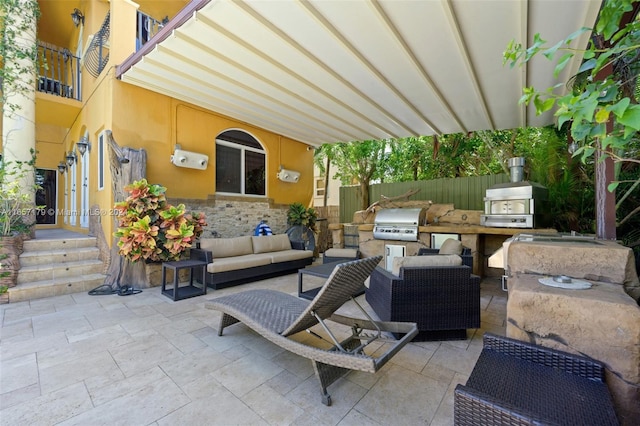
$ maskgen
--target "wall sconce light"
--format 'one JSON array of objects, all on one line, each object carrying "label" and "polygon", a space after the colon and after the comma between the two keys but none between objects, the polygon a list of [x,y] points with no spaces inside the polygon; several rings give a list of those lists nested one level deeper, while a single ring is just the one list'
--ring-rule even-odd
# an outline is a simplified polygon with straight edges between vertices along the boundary
[{"label": "wall sconce light", "polygon": [[280,166],[280,170],[277,174],[277,178],[283,182],[296,183],[298,182],[300,177],[300,173],[296,171],[290,170],[285,169]]},{"label": "wall sconce light", "polygon": [[67,155],[66,156],[66,162],[69,167],[72,167],[76,161],[77,160],[77,156],[74,151],[69,151]]},{"label": "wall sconce light", "polygon": [[74,24],[77,28],[80,24],[84,25],[84,16],[80,10],[76,8],[74,8],[74,10],[71,16]]},{"label": "wall sconce light", "polygon": [[62,174],[64,174],[67,169],[67,166],[65,162],[61,161],[58,165],[57,167],[58,171]]},{"label": "wall sconce light", "polygon": [[91,144],[85,136],[83,136],[76,144],[77,147],[80,154],[80,156],[85,156],[84,155],[87,150],[90,152],[91,150]]}]

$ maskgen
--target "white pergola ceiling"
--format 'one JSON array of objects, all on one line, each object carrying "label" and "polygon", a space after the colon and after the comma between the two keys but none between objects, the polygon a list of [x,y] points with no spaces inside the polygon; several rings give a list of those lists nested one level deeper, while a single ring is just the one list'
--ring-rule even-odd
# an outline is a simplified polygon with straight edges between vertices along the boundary
[{"label": "white pergola ceiling", "polygon": [[[544,125],[552,122],[552,114],[537,117],[534,110],[518,104],[524,86],[545,88],[567,80],[579,67],[581,58],[577,56],[556,81],[553,76],[554,62],[538,57],[524,67],[512,69],[502,64],[502,54],[512,38],[527,46],[537,32],[553,44],[581,27],[594,25],[601,2],[585,0],[398,0],[380,1],[358,0],[262,1],[194,0],[144,47],[118,67],[118,75],[123,81],[191,103],[314,146],[334,142],[450,133]],[[583,48],[588,43],[586,35],[574,45]]]}]

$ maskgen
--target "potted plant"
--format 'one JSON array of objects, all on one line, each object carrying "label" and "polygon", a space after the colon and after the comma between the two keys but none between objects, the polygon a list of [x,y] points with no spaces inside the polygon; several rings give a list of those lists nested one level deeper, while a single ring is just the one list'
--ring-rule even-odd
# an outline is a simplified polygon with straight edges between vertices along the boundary
[{"label": "potted plant", "polygon": [[[30,193],[24,190],[23,185],[29,167],[33,167],[35,163],[35,153],[30,162],[19,162],[15,163],[3,162],[0,167],[0,282],[4,285],[11,287],[16,285],[18,272],[20,268],[19,257],[23,250],[23,240],[30,237],[35,223],[35,207]],[[34,184],[34,193],[37,188]]]},{"label": "potted plant", "polygon": [[118,253],[133,262],[143,260],[147,262],[158,262],[179,260],[202,233],[204,228],[207,224],[203,213],[187,213],[184,203],[174,206],[167,203],[165,194],[166,188],[157,184],[149,184],[145,178],[128,185],[124,189],[130,193],[124,202],[115,203],[115,207],[119,214],[118,219],[118,228],[114,235],[117,239]]},{"label": "potted plant", "polygon": [[290,205],[287,215],[287,224],[290,226],[286,232],[291,241],[303,241],[306,250],[311,250],[315,252],[315,237],[317,216],[317,212],[312,208],[307,208],[300,203],[294,203]]}]

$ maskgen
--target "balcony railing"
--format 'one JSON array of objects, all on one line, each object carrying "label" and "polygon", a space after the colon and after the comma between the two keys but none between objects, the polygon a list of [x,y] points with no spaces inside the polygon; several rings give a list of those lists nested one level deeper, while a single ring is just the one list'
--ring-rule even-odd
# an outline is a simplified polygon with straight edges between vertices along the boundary
[{"label": "balcony railing", "polygon": [[138,50],[146,43],[170,20],[166,17],[161,21],[156,20],[150,16],[138,11],[137,13],[136,32],[136,51]]},{"label": "balcony railing", "polygon": [[63,49],[44,43],[38,43],[40,63],[37,87],[37,91],[77,100],[81,100],[81,75],[79,58],[75,56],[67,49]]}]

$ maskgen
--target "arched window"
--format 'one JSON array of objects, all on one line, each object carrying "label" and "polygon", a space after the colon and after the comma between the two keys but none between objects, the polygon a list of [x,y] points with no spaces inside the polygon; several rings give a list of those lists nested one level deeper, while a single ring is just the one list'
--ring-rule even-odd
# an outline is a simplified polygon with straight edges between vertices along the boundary
[{"label": "arched window", "polygon": [[216,139],[216,192],[235,194],[265,196],[266,192],[265,182],[266,154],[260,143],[250,135],[240,130],[229,130],[220,134]]}]

